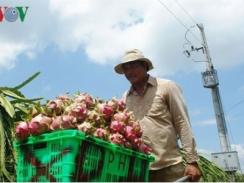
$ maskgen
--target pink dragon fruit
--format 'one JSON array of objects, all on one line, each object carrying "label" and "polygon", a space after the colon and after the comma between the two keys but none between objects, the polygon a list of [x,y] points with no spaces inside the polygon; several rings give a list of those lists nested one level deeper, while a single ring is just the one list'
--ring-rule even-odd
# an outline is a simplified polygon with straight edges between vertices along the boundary
[{"label": "pink dragon fruit", "polygon": [[132,144],[132,148],[144,153],[149,154],[152,152],[152,148],[147,145],[143,142],[142,138],[135,138],[133,143],[130,144]]},{"label": "pink dragon fruit", "polygon": [[72,116],[68,115],[64,115],[62,116],[61,127],[62,129],[66,129],[75,128],[76,126],[76,118]]},{"label": "pink dragon fruit", "polygon": [[92,124],[88,122],[84,121],[86,122],[84,122],[81,124],[80,124],[77,126],[78,130],[79,130],[88,134],[92,134],[93,130],[94,132]]},{"label": "pink dragon fruit", "polygon": [[88,112],[88,111],[85,104],[81,103],[74,103],[66,109],[68,112],[68,114],[76,118],[78,122],[82,122],[86,119]]},{"label": "pink dragon fruit", "polygon": [[102,123],[102,119],[100,114],[94,110],[90,111],[88,111],[88,117],[86,118],[90,121],[93,121],[98,125]]},{"label": "pink dragon fruit", "polygon": [[110,123],[110,128],[112,131],[113,132],[117,132],[124,133],[125,124],[124,123],[120,121],[115,120]]},{"label": "pink dragon fruit", "polygon": [[126,141],[122,134],[118,133],[112,133],[114,134],[110,134],[109,137],[109,141],[115,144],[122,145],[123,147]]},{"label": "pink dragon fruit", "polygon": [[125,130],[124,134],[126,139],[133,143],[134,143],[134,142],[137,137],[135,133],[135,132],[131,126],[125,126]]},{"label": "pink dragon fruit", "polygon": [[21,121],[16,127],[16,138],[21,141],[26,139],[30,134],[29,130],[28,123],[24,121]]},{"label": "pink dragon fruit", "polygon": [[114,112],[113,108],[110,106],[104,103],[99,103],[98,105],[97,103],[98,110],[103,116],[106,121],[109,121],[111,118]]},{"label": "pink dragon fruit", "polygon": [[64,107],[64,104],[62,100],[58,99],[54,100],[52,100],[48,102],[46,106],[47,110],[48,113],[51,114],[56,113],[54,114],[59,115],[61,114]]},{"label": "pink dragon fruit", "polygon": [[132,127],[133,128],[133,132],[136,136],[136,137],[140,138],[142,135],[142,130],[138,121],[129,121],[127,125]]},{"label": "pink dragon fruit", "polygon": [[53,117],[53,120],[50,126],[50,128],[52,131],[61,129],[62,120],[62,116],[55,116],[57,117]]},{"label": "pink dragon fruit", "polygon": [[[98,98],[94,99],[89,95],[83,92],[82,94],[76,95],[74,99],[70,98],[66,95],[57,97],[56,99],[48,102],[44,110],[34,109],[29,113],[37,116],[33,117],[29,123],[25,122],[20,122],[16,128],[16,138],[20,140],[24,140],[30,135],[39,135],[48,131],[68,129],[77,129],[88,134],[111,142],[119,145],[146,153],[151,152],[151,148],[146,145],[142,140],[142,131],[138,121],[135,121],[132,112],[127,112],[125,102],[123,99],[118,100],[115,97],[108,101],[104,101]],[[46,114],[51,117],[43,116],[42,112]]]},{"label": "pink dragon fruit", "polygon": [[45,116],[41,114],[37,115],[36,117],[32,118],[32,119],[29,124],[29,128],[30,134],[35,135],[39,135],[48,131],[49,131],[50,127],[49,129],[51,122],[52,124],[52,119],[49,117]]},{"label": "pink dragon fruit", "polygon": [[94,104],[93,98],[89,95],[85,93],[81,93],[83,94],[79,94],[79,95],[75,97],[75,103],[82,103],[86,104],[86,107],[89,108]]},{"label": "pink dragon fruit", "polygon": [[121,111],[122,111],[126,109],[126,104],[124,99],[120,99],[119,101],[118,99],[118,110]]},{"label": "pink dragon fruit", "polygon": [[118,112],[113,115],[113,119],[117,121],[121,121],[122,122],[127,123],[130,117],[131,113],[130,113],[126,111],[122,112]]},{"label": "pink dragon fruit", "polygon": [[62,101],[63,105],[66,106],[72,103],[73,102],[71,98],[68,97],[70,96],[65,95],[61,95],[57,97],[57,101],[58,100]]},{"label": "pink dragon fruit", "polygon": [[107,102],[107,105],[113,108],[114,111],[117,110],[118,106],[118,100],[115,98],[113,98]]},{"label": "pink dragon fruit", "polygon": [[152,152],[152,148],[145,144],[145,143],[142,142],[138,144],[138,150],[144,153],[149,154]]},{"label": "pink dragon fruit", "polygon": [[102,139],[107,139],[108,135],[108,134],[107,130],[106,130],[102,128],[97,128],[93,134],[94,136]]}]

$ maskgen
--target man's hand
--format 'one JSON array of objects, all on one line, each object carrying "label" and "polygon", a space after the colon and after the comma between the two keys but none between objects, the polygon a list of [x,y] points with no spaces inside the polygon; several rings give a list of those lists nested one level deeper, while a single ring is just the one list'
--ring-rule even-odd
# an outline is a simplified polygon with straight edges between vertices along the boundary
[{"label": "man's hand", "polygon": [[199,168],[197,163],[195,162],[196,163],[191,163],[187,164],[185,169],[184,176],[188,176],[190,177],[190,181],[195,182],[199,181],[199,180],[201,176],[201,172]]}]

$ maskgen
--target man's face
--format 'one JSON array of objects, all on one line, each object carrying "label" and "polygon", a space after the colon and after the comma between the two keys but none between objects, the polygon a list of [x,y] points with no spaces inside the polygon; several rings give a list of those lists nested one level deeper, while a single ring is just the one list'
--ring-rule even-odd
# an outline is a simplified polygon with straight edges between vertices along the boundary
[{"label": "man's face", "polygon": [[134,62],[129,62],[122,65],[124,73],[126,77],[130,82],[132,84],[136,84],[141,82],[144,81],[144,80],[147,75],[147,71],[146,64],[144,62],[140,61],[132,61]]}]

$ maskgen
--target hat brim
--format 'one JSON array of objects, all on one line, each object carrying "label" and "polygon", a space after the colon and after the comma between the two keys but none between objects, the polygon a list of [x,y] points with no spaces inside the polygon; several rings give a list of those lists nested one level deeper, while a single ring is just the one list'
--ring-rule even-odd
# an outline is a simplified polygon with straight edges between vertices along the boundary
[{"label": "hat brim", "polygon": [[129,60],[127,61],[119,64],[114,67],[114,69],[116,72],[116,73],[120,74],[124,74],[123,68],[122,65],[123,65],[130,62],[137,61],[142,61],[147,63],[148,67],[148,71],[152,69],[153,69],[153,67],[152,63],[149,59],[145,58],[139,58],[141,59]]}]

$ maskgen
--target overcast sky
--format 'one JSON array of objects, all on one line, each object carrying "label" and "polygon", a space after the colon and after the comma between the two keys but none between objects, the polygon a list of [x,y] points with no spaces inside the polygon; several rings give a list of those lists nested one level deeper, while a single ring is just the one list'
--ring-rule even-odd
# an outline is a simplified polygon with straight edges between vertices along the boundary
[{"label": "overcast sky", "polygon": [[[133,48],[141,49],[146,57],[152,59],[155,69],[150,73],[155,76],[166,77],[177,81],[182,87],[188,103],[194,131],[198,142],[198,148],[205,152],[219,151],[219,144],[211,98],[210,91],[202,87],[200,72],[205,70],[205,63],[196,61],[207,61],[201,51],[191,53],[191,57],[187,58],[183,53],[184,49],[190,50],[191,46],[198,48],[202,46],[201,35],[195,23],[204,25],[206,35],[211,56],[215,67],[219,72],[221,91],[224,107],[228,111],[227,119],[234,123],[230,124],[233,148],[238,151],[243,166],[244,163],[244,140],[241,130],[243,126],[243,103],[235,105],[244,98],[243,68],[244,64],[243,50],[244,34],[244,21],[243,0],[220,0],[216,1],[206,0],[106,0],[10,0],[1,0],[0,6],[14,7],[18,6],[29,7],[24,21],[8,22],[4,18],[0,25],[0,85],[13,86],[24,80],[36,71],[42,71],[41,76],[28,88],[24,91],[28,97],[37,97],[42,96],[47,99],[53,98],[58,95],[67,92],[74,92],[78,90],[85,90],[102,98],[119,97],[129,85],[123,77],[115,74],[113,70],[114,65],[119,62],[122,55],[126,50]],[[208,128],[211,132],[210,138],[215,139],[210,143],[203,138]]]}]

